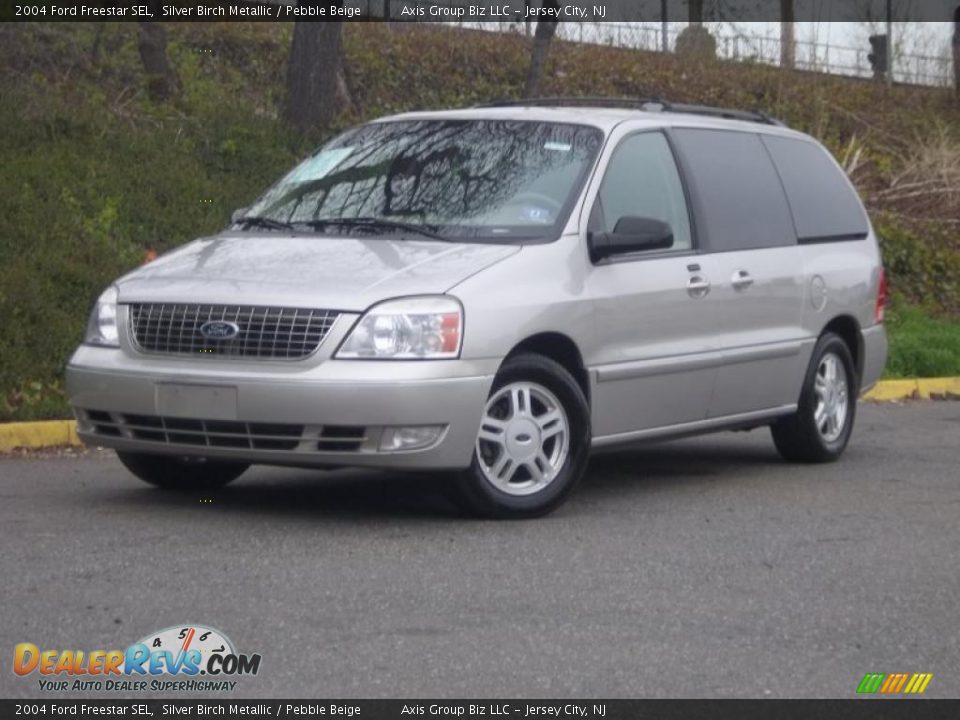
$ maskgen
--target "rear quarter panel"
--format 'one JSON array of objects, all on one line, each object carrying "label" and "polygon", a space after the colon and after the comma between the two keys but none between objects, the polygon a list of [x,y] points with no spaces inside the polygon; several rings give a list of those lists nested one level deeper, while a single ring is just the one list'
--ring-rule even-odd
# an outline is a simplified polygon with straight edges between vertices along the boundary
[{"label": "rear quarter panel", "polygon": [[[875,327],[875,312],[882,262],[875,234],[872,228],[867,239],[855,241],[802,245],[801,249],[807,280],[805,284],[802,321],[805,331],[812,337],[818,337],[832,320],[842,316],[854,318],[862,333],[884,334],[882,326]],[[882,373],[886,357],[885,336],[882,341],[864,342],[861,351],[862,387],[868,387],[874,384]]]}]

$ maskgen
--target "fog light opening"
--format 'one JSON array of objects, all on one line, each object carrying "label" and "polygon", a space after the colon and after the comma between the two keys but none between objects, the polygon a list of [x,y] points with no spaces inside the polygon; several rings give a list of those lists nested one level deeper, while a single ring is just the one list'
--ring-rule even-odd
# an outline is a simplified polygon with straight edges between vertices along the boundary
[{"label": "fog light opening", "polygon": [[440,425],[424,425],[426,426],[390,427],[385,428],[382,435],[379,448],[381,452],[412,450],[424,448],[434,444],[443,432],[444,426]]}]

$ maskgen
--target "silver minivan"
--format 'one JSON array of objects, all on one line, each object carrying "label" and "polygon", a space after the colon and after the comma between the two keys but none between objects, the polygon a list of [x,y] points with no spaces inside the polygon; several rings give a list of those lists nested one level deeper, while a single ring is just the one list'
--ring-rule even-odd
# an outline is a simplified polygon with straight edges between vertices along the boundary
[{"label": "silver minivan", "polygon": [[857,397],[880,378],[888,349],[883,324],[885,283],[878,245],[866,212],[844,172],[818,142],[763,115],[662,102],[555,99],[389,117],[344,132],[303,161],[215,236],[198,239],[118,279],[96,302],[84,340],[67,366],[67,388],[84,442],[114,449],[132,474],[162,488],[209,490],[237,478],[250,464],[443,470],[470,511],[491,517],[530,517],[557,508],[584,474],[591,451],[712,431],[769,426],[781,456],[797,463],[838,459],[852,435]]}]

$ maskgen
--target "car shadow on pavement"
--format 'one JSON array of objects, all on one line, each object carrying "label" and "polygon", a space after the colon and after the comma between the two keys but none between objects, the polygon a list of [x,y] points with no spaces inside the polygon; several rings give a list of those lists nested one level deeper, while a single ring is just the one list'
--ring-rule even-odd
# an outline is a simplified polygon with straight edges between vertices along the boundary
[{"label": "car shadow on pavement", "polygon": [[124,488],[114,488],[109,497],[100,497],[97,501],[143,510],[153,507],[211,510],[221,514],[243,512],[305,518],[368,518],[372,519],[413,518],[456,519],[462,515],[447,491],[449,480],[437,474],[392,473],[366,470],[347,470],[325,471],[321,469],[281,468],[254,466],[232,484],[220,489],[201,493],[172,491],[149,487],[129,476],[124,478],[127,484]]},{"label": "car shadow on pavement", "polygon": [[640,476],[661,479],[679,478],[720,477],[748,468],[760,466],[779,465],[783,462],[772,444],[744,443],[732,435],[717,435],[704,438],[649,444],[634,448],[596,454],[591,459],[589,473],[594,476],[601,476],[627,474],[632,479]]},{"label": "car shadow on pavement", "polygon": [[[394,473],[354,469],[328,471],[292,468],[264,468],[255,466],[233,484],[223,489],[202,495],[132,487],[112,497],[111,502],[143,507],[154,505],[199,507],[205,502],[222,512],[249,512],[318,518],[328,517],[379,518],[425,518],[462,520],[464,516],[454,501],[450,474],[430,473]],[[724,439],[712,438],[652,445],[637,449],[600,454],[592,458],[585,478],[572,497],[573,502],[558,511],[558,515],[576,514],[576,500],[584,500],[593,505],[599,502],[624,502],[654,490],[670,488],[681,494],[709,482],[722,481],[783,464],[772,447],[755,443],[747,444],[728,437]]]},{"label": "car shadow on pavement", "polygon": [[653,489],[674,488],[681,493],[706,483],[719,482],[741,478],[746,475],[784,467],[784,463],[771,444],[738,441],[737,436],[717,435],[701,438],[648,444],[636,448],[600,453],[591,458],[587,474],[577,492],[598,500],[612,493],[626,498],[632,493],[644,493]]}]

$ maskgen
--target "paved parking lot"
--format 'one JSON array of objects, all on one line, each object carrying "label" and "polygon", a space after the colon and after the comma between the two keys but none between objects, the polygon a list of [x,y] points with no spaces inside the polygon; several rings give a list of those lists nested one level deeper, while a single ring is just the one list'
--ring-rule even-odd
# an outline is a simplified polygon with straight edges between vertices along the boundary
[{"label": "paved parking lot", "polygon": [[130,477],[109,454],[0,459],[0,599],[1,697],[37,696],[36,675],[24,680],[9,671],[14,644],[27,641],[55,649],[123,648],[156,629],[193,621],[223,630],[243,652],[259,652],[263,659],[260,675],[243,680],[235,696],[424,697],[851,696],[865,672],[933,672],[927,696],[960,696],[960,403],[919,403],[902,405],[861,405],[857,430],[844,461],[831,466],[789,466],[778,460],[766,431],[712,436],[596,458],[584,485],[557,514],[539,521],[504,523],[465,520],[454,513],[435,480],[349,471],[327,472],[256,468],[208,502],[155,490]]}]

